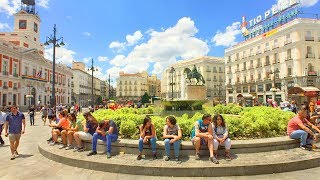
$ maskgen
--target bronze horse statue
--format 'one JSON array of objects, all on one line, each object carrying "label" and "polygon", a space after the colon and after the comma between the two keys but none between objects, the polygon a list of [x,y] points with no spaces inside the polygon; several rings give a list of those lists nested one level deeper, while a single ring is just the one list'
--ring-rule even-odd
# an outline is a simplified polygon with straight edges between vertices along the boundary
[{"label": "bronze horse statue", "polygon": [[184,72],[187,76],[186,79],[190,79],[189,80],[191,84],[191,79],[195,78],[197,80],[196,85],[201,81],[203,85],[204,83],[205,85],[205,81],[203,77],[200,73],[196,71],[192,71],[188,68],[186,68],[185,67]]}]

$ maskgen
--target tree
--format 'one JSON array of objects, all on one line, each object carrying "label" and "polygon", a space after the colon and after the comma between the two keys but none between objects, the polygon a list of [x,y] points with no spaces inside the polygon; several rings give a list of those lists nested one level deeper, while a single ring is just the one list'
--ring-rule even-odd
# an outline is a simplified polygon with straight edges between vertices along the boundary
[{"label": "tree", "polygon": [[146,91],[145,93],[141,98],[141,103],[144,104],[149,102],[150,97]]},{"label": "tree", "polygon": [[102,104],[102,97],[100,95],[96,100],[96,104]]}]

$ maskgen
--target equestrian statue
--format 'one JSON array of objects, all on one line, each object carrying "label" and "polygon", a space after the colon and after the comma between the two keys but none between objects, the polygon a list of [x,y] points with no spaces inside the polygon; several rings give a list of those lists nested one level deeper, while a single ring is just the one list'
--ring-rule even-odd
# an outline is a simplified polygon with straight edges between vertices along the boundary
[{"label": "equestrian statue", "polygon": [[187,76],[186,79],[189,79],[191,85],[191,82],[192,84],[191,79],[193,79],[195,78],[197,80],[196,85],[198,85],[198,84],[201,80],[202,84],[205,84],[205,81],[203,77],[197,70],[196,66],[194,64],[194,68],[193,66],[192,72],[189,68],[185,68],[184,71],[184,72]]}]

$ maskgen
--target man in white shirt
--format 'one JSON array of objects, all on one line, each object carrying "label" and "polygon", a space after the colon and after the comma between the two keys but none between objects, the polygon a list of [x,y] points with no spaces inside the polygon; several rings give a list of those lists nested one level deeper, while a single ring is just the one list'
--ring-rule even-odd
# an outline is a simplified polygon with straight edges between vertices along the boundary
[{"label": "man in white shirt", "polygon": [[3,108],[0,112],[0,146],[3,146],[4,144],[4,142],[1,136],[1,133],[3,129],[4,124],[6,120],[6,116],[5,107],[3,107]]}]

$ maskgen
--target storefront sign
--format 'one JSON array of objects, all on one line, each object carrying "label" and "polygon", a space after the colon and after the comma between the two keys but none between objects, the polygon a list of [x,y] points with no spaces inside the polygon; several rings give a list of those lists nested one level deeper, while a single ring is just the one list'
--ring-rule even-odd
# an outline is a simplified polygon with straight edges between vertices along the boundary
[{"label": "storefront sign", "polygon": [[319,94],[317,92],[313,91],[307,91],[303,94],[305,94],[305,96],[316,96]]},{"label": "storefront sign", "polygon": [[298,10],[299,4],[298,0],[283,0],[282,3],[275,5],[270,9],[266,11],[263,15],[259,15],[256,17],[248,21],[246,21],[246,17],[244,15],[242,18],[241,31],[246,40],[268,32],[271,31],[272,31],[271,33],[266,34],[264,37],[270,36],[276,33],[278,31],[273,31],[272,30],[296,18],[299,11]]}]

